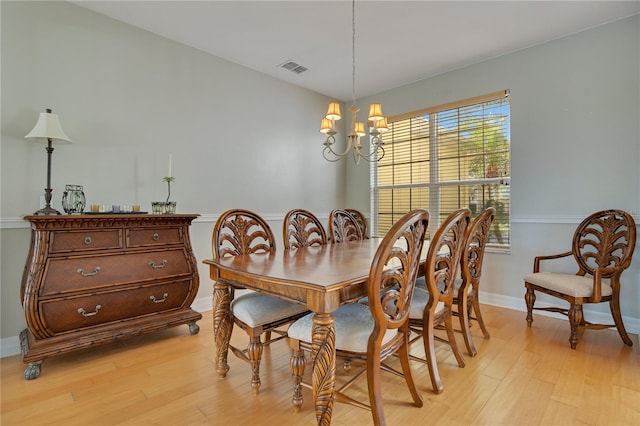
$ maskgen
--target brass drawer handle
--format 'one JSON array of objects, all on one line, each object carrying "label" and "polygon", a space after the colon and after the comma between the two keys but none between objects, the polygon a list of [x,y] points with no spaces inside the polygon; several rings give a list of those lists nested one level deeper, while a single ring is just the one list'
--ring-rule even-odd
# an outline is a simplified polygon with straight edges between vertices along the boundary
[{"label": "brass drawer handle", "polygon": [[161,303],[165,302],[168,296],[168,293],[164,293],[162,297],[164,298],[160,299],[156,299],[156,297],[152,295],[149,299],[154,303]]},{"label": "brass drawer handle", "polygon": [[154,233],[152,237],[154,241],[160,240],[159,239],[160,237],[158,233]]},{"label": "brass drawer handle", "polygon": [[83,308],[79,308],[77,312],[81,314],[82,316],[87,317],[93,316],[98,314],[98,312],[102,307],[102,306],[98,304],[95,308],[95,311],[91,312],[86,312]]},{"label": "brass drawer handle", "polygon": [[101,269],[99,266],[96,266],[93,272],[85,272],[83,268],[81,268],[77,269],[77,272],[81,274],[84,277],[93,276],[97,274]]},{"label": "brass drawer handle", "polygon": [[89,245],[92,244],[92,238],[90,236],[86,236],[88,237],[85,237],[84,242],[85,245]]},{"label": "brass drawer handle", "polygon": [[160,269],[165,267],[168,263],[168,262],[165,258],[160,265],[156,265],[155,262],[151,261],[148,263],[152,268],[156,269]]}]

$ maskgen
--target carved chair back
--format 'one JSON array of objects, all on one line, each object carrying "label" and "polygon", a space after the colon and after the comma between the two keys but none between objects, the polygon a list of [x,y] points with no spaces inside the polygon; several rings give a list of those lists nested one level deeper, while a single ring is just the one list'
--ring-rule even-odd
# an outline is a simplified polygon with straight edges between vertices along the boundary
[{"label": "carved chair back", "polygon": [[359,210],[353,209],[346,209],[346,211],[350,213],[356,220],[358,224],[360,227],[363,238],[365,239],[369,238],[368,235],[366,218],[365,217]]},{"label": "carved chair back", "polygon": [[620,268],[625,269],[630,265],[636,242],[636,226],[633,217],[627,212],[620,210],[605,210],[594,213],[585,219],[578,227],[574,233],[572,251],[575,259],[580,269],[577,275],[594,274],[594,269],[599,268],[602,278],[611,278]]},{"label": "carved chair back", "polygon": [[329,222],[329,232],[332,243],[337,243],[345,241],[354,241],[363,239],[363,235],[360,226],[354,216],[344,209],[335,209],[330,213]]},{"label": "carved chair back", "polygon": [[395,223],[385,236],[378,248],[371,265],[368,283],[368,296],[369,304],[375,323],[375,328],[369,339],[370,345],[376,340],[378,348],[387,329],[395,329],[406,326],[408,331],[410,306],[416,279],[420,271],[420,258],[428,225],[429,213],[421,208],[408,213]]},{"label": "carved chair back", "polygon": [[285,249],[296,248],[327,244],[328,240],[326,232],[321,222],[315,215],[308,211],[303,209],[293,209],[286,214],[283,223],[283,239]]},{"label": "carved chair back", "polygon": [[216,259],[228,256],[234,256],[259,252],[273,252],[276,248],[275,238],[268,224],[257,214],[249,210],[237,209],[225,211],[218,219],[214,227],[212,241],[213,258]]}]

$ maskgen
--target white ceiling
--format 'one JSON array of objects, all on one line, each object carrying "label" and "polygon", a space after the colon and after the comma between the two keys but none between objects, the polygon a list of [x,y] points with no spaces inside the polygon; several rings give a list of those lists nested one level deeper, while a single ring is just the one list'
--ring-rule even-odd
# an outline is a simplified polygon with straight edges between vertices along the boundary
[{"label": "white ceiling", "polygon": [[[355,46],[356,76],[355,94],[358,99],[429,77],[640,13],[640,1],[367,1],[358,0],[355,4],[356,38]],[[75,4],[266,74],[342,101],[350,101],[352,97],[352,1],[253,1],[237,0],[233,1],[71,1]],[[298,75],[279,66],[287,61],[293,61],[309,69]]]}]

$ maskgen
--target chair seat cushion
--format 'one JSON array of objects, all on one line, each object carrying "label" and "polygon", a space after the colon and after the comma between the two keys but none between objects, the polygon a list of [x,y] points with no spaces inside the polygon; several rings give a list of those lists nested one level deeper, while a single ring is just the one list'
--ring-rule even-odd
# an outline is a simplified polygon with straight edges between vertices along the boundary
[{"label": "chair seat cushion", "polygon": [[251,292],[240,296],[234,299],[231,303],[231,310],[234,316],[241,321],[251,327],[255,327],[263,325],[307,311],[305,306],[290,302],[274,297],[255,292]]},{"label": "chair seat cushion", "polygon": [[[422,319],[423,317],[424,309],[429,299],[429,292],[422,288],[415,288],[413,296],[410,307],[410,319]],[[444,302],[439,301],[436,307],[435,313],[437,313],[444,309]]]},{"label": "chair seat cushion", "polygon": [[[337,350],[363,353],[367,353],[367,346],[369,337],[374,328],[374,320],[372,315],[368,306],[358,303],[352,303],[343,306],[333,313],[335,318],[336,340],[335,345]],[[289,337],[295,339],[306,342],[311,342],[313,324],[312,319],[314,314],[312,313],[303,317],[295,322],[289,327],[288,332]],[[393,329],[386,332],[382,343],[383,345],[391,340],[399,331]]]},{"label": "chair seat cushion", "polygon": [[[573,297],[591,297],[593,293],[593,278],[589,277],[570,274],[547,272],[530,273],[523,278],[525,282]],[[612,293],[612,288],[608,283],[602,282],[602,296],[610,296]]]}]

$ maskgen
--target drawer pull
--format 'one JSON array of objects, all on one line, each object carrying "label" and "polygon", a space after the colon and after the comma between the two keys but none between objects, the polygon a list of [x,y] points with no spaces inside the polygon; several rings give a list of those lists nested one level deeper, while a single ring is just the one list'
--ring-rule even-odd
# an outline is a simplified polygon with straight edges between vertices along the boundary
[{"label": "drawer pull", "polygon": [[81,314],[82,316],[87,317],[93,316],[98,314],[98,311],[103,307],[100,305],[96,305],[95,310],[94,312],[86,312],[83,308],[79,308],[77,312]]},{"label": "drawer pull", "polygon": [[164,298],[160,299],[156,299],[156,297],[152,295],[151,297],[150,295],[150,300],[157,304],[157,303],[161,303],[165,302],[168,296],[168,293],[164,293],[162,297]]},{"label": "drawer pull", "polygon": [[99,266],[96,266],[93,272],[85,272],[83,268],[81,268],[77,269],[77,272],[81,274],[84,277],[93,276],[97,274],[101,269]]},{"label": "drawer pull", "polygon": [[152,268],[156,269],[160,269],[165,267],[168,263],[168,262],[165,258],[160,265],[156,265],[155,262],[151,261],[148,263]]},{"label": "drawer pull", "polygon": [[88,237],[85,237],[84,242],[85,245],[89,245],[92,244],[92,238],[90,236],[86,236]]},{"label": "drawer pull", "polygon": [[154,241],[160,240],[159,239],[160,237],[158,233],[154,233],[152,237]]}]

